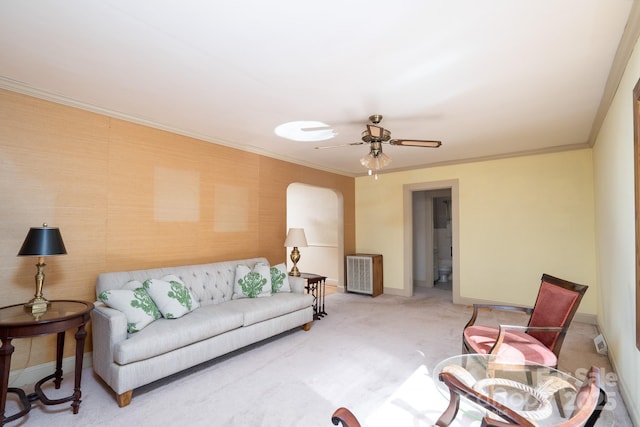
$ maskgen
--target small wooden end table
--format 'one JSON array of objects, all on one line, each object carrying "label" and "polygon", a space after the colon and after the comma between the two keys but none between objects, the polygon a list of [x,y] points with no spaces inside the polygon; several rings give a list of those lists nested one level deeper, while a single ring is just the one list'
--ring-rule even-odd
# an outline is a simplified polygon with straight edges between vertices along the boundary
[{"label": "small wooden end table", "polygon": [[313,296],[314,312],[314,319],[318,320],[327,315],[325,308],[325,303],[324,303],[326,291],[326,276],[309,273],[300,273],[301,278],[305,279],[306,283],[305,289]]},{"label": "small wooden end table", "polygon": [[[46,405],[53,405],[71,401],[74,415],[78,413],[81,400],[81,381],[84,345],[86,334],[85,326],[90,319],[90,313],[94,307],[92,303],[80,301],[66,300],[53,300],[50,304],[46,312],[35,315],[25,310],[23,304],[19,304],[0,308],[0,339],[2,343],[0,350],[0,426],[26,415],[31,410],[31,402],[39,400]],[[54,373],[42,379],[35,384],[35,391],[27,395],[21,388],[8,388],[11,358],[14,348],[10,341],[15,338],[23,338],[47,335],[57,333],[57,346],[56,369]],[[65,332],[73,328],[77,328],[75,335],[76,344],[75,361],[75,376],[74,391],[72,395],[58,399],[49,399],[41,389],[43,383],[53,379],[56,390],[60,388],[63,373],[62,366]],[[7,393],[14,393],[18,395],[20,402],[21,410],[9,416],[5,416]]]}]

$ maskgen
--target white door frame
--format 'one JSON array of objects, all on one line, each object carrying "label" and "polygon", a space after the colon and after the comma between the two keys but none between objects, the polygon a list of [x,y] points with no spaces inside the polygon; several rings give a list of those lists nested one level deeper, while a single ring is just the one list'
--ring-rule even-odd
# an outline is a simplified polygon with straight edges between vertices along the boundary
[{"label": "white door frame", "polygon": [[413,198],[412,193],[416,191],[425,191],[445,189],[451,189],[451,215],[452,237],[452,297],[453,303],[459,303],[461,299],[459,283],[460,274],[459,237],[459,184],[458,180],[445,180],[410,184],[403,185],[403,223],[404,227],[403,270],[404,281],[403,286],[403,295],[409,296],[413,296],[413,205],[412,207]]}]

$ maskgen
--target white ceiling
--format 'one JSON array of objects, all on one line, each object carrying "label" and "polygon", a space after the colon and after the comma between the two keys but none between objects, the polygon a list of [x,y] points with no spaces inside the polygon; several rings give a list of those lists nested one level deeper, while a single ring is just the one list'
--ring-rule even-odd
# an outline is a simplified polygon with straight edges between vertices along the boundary
[{"label": "white ceiling", "polygon": [[[629,17],[635,17],[634,0],[327,0],[319,3],[296,0],[259,1],[159,0],[1,0],[0,5],[0,87],[119,117],[202,139],[352,176],[367,173],[358,160],[369,151],[365,145],[316,150],[315,146],[357,142],[370,114],[384,114],[383,126],[392,131],[392,138],[435,139],[444,142],[440,149],[384,146],[384,151],[394,159],[387,171],[522,153],[551,151],[590,144],[593,130],[599,126],[598,110],[610,98],[616,86],[605,88]],[[319,120],[332,126],[339,136],[324,142],[294,142],[274,135],[276,125],[295,120]]]}]

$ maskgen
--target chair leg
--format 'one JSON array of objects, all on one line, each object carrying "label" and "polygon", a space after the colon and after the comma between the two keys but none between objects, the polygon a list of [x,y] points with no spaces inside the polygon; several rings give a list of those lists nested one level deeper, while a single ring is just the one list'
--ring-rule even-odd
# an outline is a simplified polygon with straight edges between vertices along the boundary
[{"label": "chair leg", "polygon": [[600,390],[598,403],[595,409],[587,421],[584,425],[586,427],[593,427],[597,421],[608,400],[606,393],[602,388]]},{"label": "chair leg", "polygon": [[435,425],[441,427],[447,427],[452,423],[456,416],[459,408],[460,402],[460,396],[452,390],[450,390],[450,400],[448,406],[440,417],[437,421]]}]

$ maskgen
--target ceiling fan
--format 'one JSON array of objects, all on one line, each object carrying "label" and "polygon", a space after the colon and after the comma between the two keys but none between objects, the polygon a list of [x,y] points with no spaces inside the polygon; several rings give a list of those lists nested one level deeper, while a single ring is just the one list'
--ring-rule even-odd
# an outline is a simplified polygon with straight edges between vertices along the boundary
[{"label": "ceiling fan", "polygon": [[386,166],[391,162],[391,157],[382,152],[382,144],[387,143],[391,145],[402,146],[408,146],[434,148],[441,146],[441,141],[404,139],[391,139],[391,131],[377,125],[382,121],[383,115],[373,115],[369,117],[371,124],[366,124],[366,128],[362,133],[361,142],[352,143],[328,146],[319,146],[314,148],[318,149],[333,148],[342,146],[370,144],[370,149],[369,153],[360,159],[361,164],[369,170],[369,174]]}]

